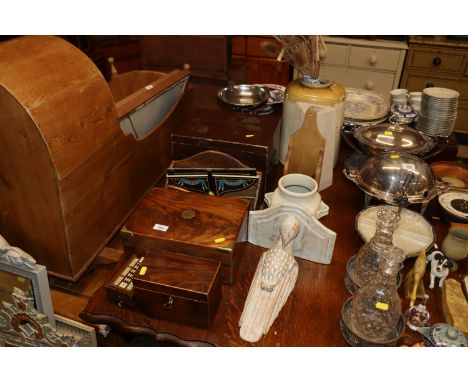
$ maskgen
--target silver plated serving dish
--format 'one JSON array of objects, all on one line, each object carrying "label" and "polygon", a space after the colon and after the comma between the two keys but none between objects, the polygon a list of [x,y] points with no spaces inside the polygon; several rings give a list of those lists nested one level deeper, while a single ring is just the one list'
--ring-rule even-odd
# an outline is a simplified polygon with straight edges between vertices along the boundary
[{"label": "silver plated serving dish", "polygon": [[344,174],[369,196],[384,201],[389,204],[396,205],[401,205],[403,202],[402,197],[404,197],[404,202],[412,204],[421,203],[425,205],[439,193],[447,190],[446,184],[442,182],[436,182],[432,170],[426,162],[415,155],[404,153],[389,152],[379,154],[378,156],[369,158],[359,169],[350,171],[345,169]]},{"label": "silver plated serving dish", "polygon": [[340,320],[339,324],[341,333],[346,342],[351,346],[356,347],[387,347],[396,346],[398,342],[405,332],[405,325],[406,321],[404,316],[400,314],[400,317],[395,328],[388,335],[385,339],[379,342],[374,342],[360,336],[355,333],[351,325],[351,312],[353,299],[349,297],[345,302],[342,307]]},{"label": "silver plated serving dish", "polygon": [[[404,251],[406,258],[415,257],[423,250],[427,252],[435,243],[436,237],[434,227],[424,216],[416,212],[403,207],[400,211],[400,220],[393,234],[393,244]],[[374,237],[376,231],[377,217],[377,212],[381,209],[397,210],[399,207],[387,205],[377,205],[365,209],[356,215],[355,224],[355,228],[361,239],[367,243]]]},{"label": "silver plated serving dish", "polygon": [[409,153],[422,156],[429,152],[435,146],[435,141],[429,137],[406,125],[385,123],[374,125],[357,127],[353,130],[353,134],[363,152],[371,156],[380,154],[382,152],[388,152]]},{"label": "silver plated serving dish", "polygon": [[255,85],[234,85],[223,88],[218,91],[218,98],[223,102],[232,106],[239,107],[256,107],[262,104],[268,100],[269,96],[269,92],[265,88]]}]

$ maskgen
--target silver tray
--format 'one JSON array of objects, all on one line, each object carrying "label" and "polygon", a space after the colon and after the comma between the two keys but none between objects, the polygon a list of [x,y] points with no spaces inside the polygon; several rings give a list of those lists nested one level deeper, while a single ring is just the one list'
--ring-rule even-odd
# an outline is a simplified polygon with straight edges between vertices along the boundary
[{"label": "silver tray", "polygon": [[256,107],[267,101],[269,97],[269,92],[264,88],[259,86],[253,85],[235,85],[231,86],[218,90],[218,98],[223,102],[230,105],[237,107]]}]

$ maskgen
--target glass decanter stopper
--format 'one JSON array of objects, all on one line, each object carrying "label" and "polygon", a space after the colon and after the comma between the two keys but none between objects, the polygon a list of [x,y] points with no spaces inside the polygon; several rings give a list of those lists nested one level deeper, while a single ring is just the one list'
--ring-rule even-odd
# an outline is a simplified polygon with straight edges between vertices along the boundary
[{"label": "glass decanter stopper", "polygon": [[355,274],[354,281],[359,287],[368,283],[375,275],[378,271],[382,252],[388,247],[393,247],[393,234],[399,223],[400,219],[400,214],[398,208],[386,206],[378,210],[377,214],[376,229],[374,237],[372,238],[359,249],[355,262]]},{"label": "glass decanter stopper", "polygon": [[381,257],[379,269],[375,276],[368,284],[361,287],[357,292],[352,301],[352,306],[350,323],[353,330],[360,337],[370,342],[380,342],[386,339],[395,329],[401,315],[401,302],[397,290],[396,279],[402,263],[405,258],[404,252],[400,248],[392,246],[386,246]]}]

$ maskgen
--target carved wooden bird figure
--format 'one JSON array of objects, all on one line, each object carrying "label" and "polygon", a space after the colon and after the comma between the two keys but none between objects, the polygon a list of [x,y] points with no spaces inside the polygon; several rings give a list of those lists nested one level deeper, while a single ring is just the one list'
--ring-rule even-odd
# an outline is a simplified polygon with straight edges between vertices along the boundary
[{"label": "carved wooden bird figure", "polygon": [[280,234],[277,241],[273,247],[265,253],[265,257],[262,269],[261,278],[261,289],[271,292],[284,276],[292,267],[296,262],[293,253],[293,246],[294,240],[300,232],[300,222],[293,216],[288,216],[283,221],[280,228]]},{"label": "carved wooden bird figure", "polygon": [[298,274],[298,266],[297,262],[294,258],[293,251],[294,240],[299,234],[301,227],[299,220],[294,215],[290,215],[281,222],[280,231],[278,239],[272,248],[264,253],[260,259],[251,285],[247,296],[242,314],[239,322],[241,339],[251,342],[256,342],[268,331],[286,302],[295,285]]}]

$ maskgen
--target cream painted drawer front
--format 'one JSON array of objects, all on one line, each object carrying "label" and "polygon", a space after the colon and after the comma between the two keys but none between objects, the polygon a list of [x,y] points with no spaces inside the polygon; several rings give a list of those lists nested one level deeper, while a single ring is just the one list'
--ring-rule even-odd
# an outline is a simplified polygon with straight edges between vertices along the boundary
[{"label": "cream painted drawer front", "polygon": [[348,46],[344,45],[326,44],[326,48],[327,48],[326,52],[321,50],[320,55],[320,62],[324,64],[339,65],[346,65]]},{"label": "cream painted drawer front", "polygon": [[352,67],[380,70],[397,71],[401,52],[398,50],[377,48],[357,47],[351,47],[350,50],[349,66]]},{"label": "cream painted drawer front", "polygon": [[439,51],[419,49],[414,51],[410,61],[408,64],[410,69],[423,69],[434,70],[440,73],[443,72],[458,73],[462,74],[463,72],[464,64],[466,59],[464,51],[448,50],[437,50]]},{"label": "cream painted drawer front", "polygon": [[374,91],[382,94],[387,97],[389,97],[389,93],[393,88],[395,77],[395,73],[375,72],[357,69],[333,67],[322,65],[320,71],[320,75],[336,81],[346,87],[360,88]]}]

